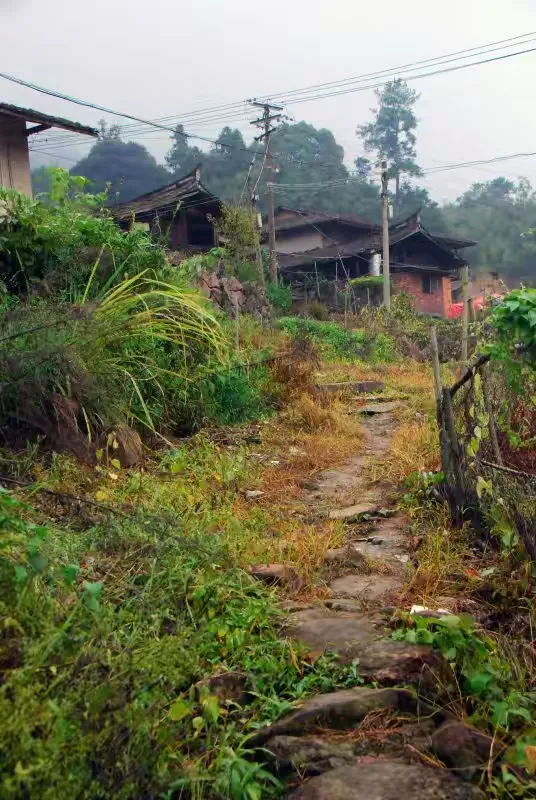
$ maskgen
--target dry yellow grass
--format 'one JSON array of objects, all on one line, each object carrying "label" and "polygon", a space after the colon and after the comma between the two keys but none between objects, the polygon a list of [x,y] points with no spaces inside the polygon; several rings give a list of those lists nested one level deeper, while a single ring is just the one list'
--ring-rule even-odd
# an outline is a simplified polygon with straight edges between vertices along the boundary
[{"label": "dry yellow grass", "polygon": [[427,417],[421,421],[414,418],[404,422],[394,431],[390,450],[386,459],[379,466],[379,470],[383,479],[397,485],[402,483],[413,473],[423,471],[434,471],[439,468],[439,458],[438,435],[435,423]]}]

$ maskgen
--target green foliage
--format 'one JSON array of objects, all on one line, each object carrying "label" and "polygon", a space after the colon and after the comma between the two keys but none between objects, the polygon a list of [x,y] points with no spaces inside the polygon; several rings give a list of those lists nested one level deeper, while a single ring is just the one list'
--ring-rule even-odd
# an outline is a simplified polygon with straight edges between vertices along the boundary
[{"label": "green foliage", "polygon": [[123,142],[117,131],[113,128],[108,131],[104,130],[85,158],[81,159],[72,169],[71,173],[77,176],[81,175],[88,179],[92,191],[100,192],[108,188],[111,199],[129,200],[158,188],[170,182],[172,177],[165,167],[157,163],[155,159],[144,146],[134,142]]},{"label": "green foliage", "polygon": [[42,198],[31,199],[20,193],[0,187],[0,279],[11,293],[26,293],[37,287],[42,295],[64,293],[65,297],[73,296],[84,287],[98,259],[98,278],[101,285],[113,275],[119,281],[126,274],[136,274],[146,269],[162,271],[167,265],[163,249],[155,244],[147,233],[138,228],[128,232],[121,231],[103,205],[107,194],[93,195],[85,193],[87,182],[84,178],[70,176],[65,170],[53,169],[50,173],[50,194]]},{"label": "green foliage", "polygon": [[[366,331],[384,333],[397,343],[400,350],[406,354],[411,355],[404,346],[408,342],[417,346],[420,350],[425,351],[429,348],[431,320],[429,316],[416,311],[411,297],[404,293],[400,293],[392,296],[391,307],[389,313],[384,306],[376,307],[363,307],[360,312],[360,320]],[[461,321],[441,318],[432,320],[437,332],[440,357],[442,361],[456,360],[459,356],[461,335]]]},{"label": "green foliage", "polygon": [[408,627],[399,628],[393,634],[393,638],[416,644],[427,644],[437,649],[452,666],[458,676],[460,688],[465,699],[478,704],[477,717],[488,718],[494,729],[498,727],[507,730],[523,721],[531,723],[536,699],[535,693],[521,691],[515,688],[519,678],[508,659],[500,652],[497,641],[484,633],[475,633],[472,619],[465,615],[448,615],[438,618],[424,618],[416,615],[408,618]]},{"label": "green foliage", "polygon": [[[0,613],[4,621],[0,649],[3,678],[0,688],[0,795],[7,800],[28,796],[41,798],[74,797],[126,800],[135,796],[172,798],[183,792],[197,796],[243,800],[280,795],[283,787],[261,766],[247,762],[247,735],[290,709],[293,702],[312,693],[360,683],[354,667],[343,667],[327,656],[310,665],[279,635],[276,610],[270,592],[234,566],[229,553],[211,527],[214,519],[197,512],[171,520],[139,514],[128,521],[118,516],[82,533],[42,528],[24,521],[26,510],[5,491],[0,490]],[[212,692],[207,679],[221,672],[244,676],[244,700],[226,701]]]},{"label": "green foliage", "polygon": [[189,420],[191,427],[198,427],[203,423],[236,424],[251,420],[269,412],[265,396],[268,383],[268,377],[265,369],[261,367],[252,368],[238,367],[224,369],[215,365],[210,373],[196,384],[186,385],[181,399],[184,405],[180,411],[182,420]]},{"label": "green foliage", "polygon": [[268,282],[266,286],[267,297],[275,308],[281,311],[289,311],[292,305],[292,292],[291,287],[283,284],[283,283],[276,284]]},{"label": "green foliage", "polygon": [[531,286],[534,282],[534,261],[536,253],[536,239],[532,230],[536,212],[536,196],[528,180],[522,177],[516,182],[500,177],[484,182],[475,183],[453,203],[443,208],[443,214],[451,234],[477,241],[477,246],[466,251],[472,266],[479,271],[497,271],[506,280],[524,280]]},{"label": "green foliage", "polygon": [[[536,290],[523,287],[511,292],[501,299],[500,303],[496,306],[491,315],[490,322],[497,332],[500,343],[506,346],[507,357],[514,358],[518,347],[517,355],[521,350],[522,358],[529,361],[533,367],[536,367]],[[496,349],[494,354],[505,354],[504,347],[500,352]]]},{"label": "green foliage", "polygon": [[321,321],[327,321],[329,318],[329,311],[327,307],[322,303],[318,301],[312,301],[307,307],[307,312],[309,316],[316,320]]},{"label": "green foliage", "polygon": [[222,215],[217,224],[217,229],[220,236],[225,242],[225,248],[232,261],[237,264],[252,258],[255,249],[260,243],[256,215],[250,209],[243,206],[236,206],[225,204],[222,211]]},{"label": "green foliage", "polygon": [[394,360],[395,354],[395,345],[384,335],[378,336],[363,330],[347,330],[337,323],[333,322],[324,322],[307,318],[287,317],[280,320],[281,328],[295,338],[309,338],[318,348],[326,360],[334,360],[353,361],[366,360],[374,362],[385,360]]},{"label": "green foliage", "polygon": [[375,92],[379,107],[374,112],[374,118],[372,122],[357,127],[357,134],[363,141],[365,150],[376,154],[375,162],[378,167],[383,160],[387,161],[389,176],[396,180],[395,202],[399,207],[401,175],[417,176],[423,173],[415,162],[416,154],[415,145],[416,141],[415,130],[418,122],[412,107],[420,97],[414,90],[409,88],[406,82],[398,77]]}]

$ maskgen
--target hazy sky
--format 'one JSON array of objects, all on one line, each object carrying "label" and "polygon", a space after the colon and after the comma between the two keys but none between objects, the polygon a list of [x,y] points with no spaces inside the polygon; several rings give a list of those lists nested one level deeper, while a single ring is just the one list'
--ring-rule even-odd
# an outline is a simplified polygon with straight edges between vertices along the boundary
[{"label": "hazy sky", "polygon": [[[244,0],[53,0],[0,0],[0,70],[64,93],[147,118],[160,117],[375,71],[536,31],[536,0],[383,0],[382,4],[352,0],[273,0],[269,3]],[[418,104],[418,161],[422,168],[536,149],[536,104],[534,100],[536,57],[534,53],[411,83],[422,94]],[[295,118],[332,129],[345,151],[348,164],[361,150],[354,128],[370,118],[369,108],[374,104],[373,90],[286,107]],[[512,177],[527,175],[536,185],[536,157],[491,166],[458,170],[430,177],[424,182],[437,200],[452,199],[475,180],[486,180],[500,174]],[[0,99],[93,124],[104,115],[0,80]],[[169,146],[165,132],[153,132],[140,139],[161,160]],[[185,127],[213,138],[225,120]],[[72,159],[88,151],[89,143],[54,152]],[[250,138],[251,128],[246,120],[228,120]],[[57,160],[68,168],[73,162]]]}]

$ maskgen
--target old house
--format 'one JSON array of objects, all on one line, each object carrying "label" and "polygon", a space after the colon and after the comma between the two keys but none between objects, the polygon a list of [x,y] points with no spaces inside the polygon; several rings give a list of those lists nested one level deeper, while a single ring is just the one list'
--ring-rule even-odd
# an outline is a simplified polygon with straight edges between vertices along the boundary
[{"label": "old house", "polygon": [[[338,305],[339,288],[347,285],[349,279],[371,274],[379,274],[382,248],[381,226],[354,215],[295,210],[283,207],[276,210],[276,245],[282,277],[295,289],[295,296],[307,299],[316,296],[330,305]],[[418,212],[405,219],[390,224],[390,266],[393,284],[413,297],[417,309],[425,313],[447,316],[452,302],[451,281],[457,277],[459,268],[467,263],[459,251],[471,246],[476,242],[431,234],[421,223]]]},{"label": "old house", "polygon": [[[98,133],[96,129],[58,117],[53,116],[30,109],[23,108],[0,102],[0,185],[17,190],[29,196],[32,196],[28,139],[32,135],[53,128],[59,128],[80,134],[97,137]],[[29,128],[26,123],[31,123]]]},{"label": "old house", "polygon": [[222,210],[221,201],[202,185],[200,178],[200,171],[198,167],[189,174],[167,185],[128,201],[114,206],[111,210],[122,228],[128,228],[135,223],[145,223],[155,236],[163,237],[171,251],[177,251],[182,255],[210,250],[217,244],[217,233],[214,222],[221,216]]}]

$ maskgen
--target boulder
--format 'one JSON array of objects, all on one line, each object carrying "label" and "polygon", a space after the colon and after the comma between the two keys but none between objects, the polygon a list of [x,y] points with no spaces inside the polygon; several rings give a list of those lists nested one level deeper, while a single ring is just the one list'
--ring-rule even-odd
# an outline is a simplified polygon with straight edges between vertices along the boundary
[{"label": "boulder", "polygon": [[466,780],[470,780],[487,768],[490,758],[495,759],[504,751],[505,747],[499,742],[495,741],[487,734],[471,726],[455,721],[447,721],[436,730],[432,737],[432,749],[448,766],[455,768],[458,775]]},{"label": "boulder", "polygon": [[327,651],[337,653],[342,664],[350,664],[358,658],[358,671],[365,679],[374,680],[383,685],[405,684],[414,686],[422,690],[435,688],[437,684],[448,685],[452,679],[451,670],[440,654],[428,646],[412,644],[387,638],[378,638],[384,632],[385,618],[380,614],[352,614],[344,615],[319,608],[293,614],[289,620],[288,629],[293,638],[302,642],[317,656]]},{"label": "boulder", "polygon": [[465,783],[447,771],[421,764],[408,764],[401,760],[377,758],[332,770],[305,783],[288,796],[294,800],[402,800],[481,800],[486,796],[477,788]]},{"label": "boulder", "polygon": [[276,762],[278,773],[295,772],[302,776],[318,775],[329,770],[344,766],[355,761],[354,748],[352,743],[347,741],[337,742],[321,736],[301,736],[275,735],[266,742],[265,749],[272,755]]}]

